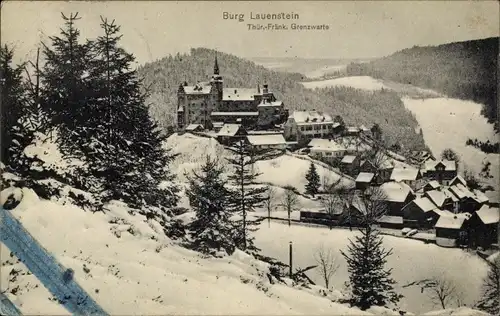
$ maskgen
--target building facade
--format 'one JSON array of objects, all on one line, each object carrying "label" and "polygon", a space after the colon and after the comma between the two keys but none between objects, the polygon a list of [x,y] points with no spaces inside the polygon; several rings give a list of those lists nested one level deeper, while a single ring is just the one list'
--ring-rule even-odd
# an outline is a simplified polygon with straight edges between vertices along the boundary
[{"label": "building facade", "polygon": [[258,85],[256,89],[246,88],[230,88],[224,87],[224,82],[219,70],[218,62],[216,56],[213,73],[210,82],[203,82],[190,86],[186,83],[180,85],[177,92],[178,103],[177,108],[177,124],[178,128],[183,129],[190,124],[199,124],[203,125],[205,129],[211,129],[216,125],[223,123],[242,124],[245,128],[252,129],[263,129],[284,123],[288,116],[288,112],[285,108],[283,102],[277,100],[273,93],[269,90],[267,84],[263,85],[263,90]]},{"label": "building facade", "polygon": [[324,138],[333,134],[334,124],[332,117],[328,114],[315,111],[294,111],[288,118],[284,127],[284,135],[287,140],[293,140],[305,144],[314,138]]}]

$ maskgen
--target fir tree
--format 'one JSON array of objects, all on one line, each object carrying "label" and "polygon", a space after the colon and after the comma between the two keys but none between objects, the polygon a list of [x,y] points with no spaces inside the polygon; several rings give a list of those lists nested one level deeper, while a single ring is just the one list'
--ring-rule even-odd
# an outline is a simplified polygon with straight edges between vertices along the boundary
[{"label": "fir tree", "polygon": [[386,207],[385,203],[381,202],[383,193],[376,188],[369,196],[365,194],[355,196],[352,201],[363,214],[359,220],[362,225],[360,229],[360,234],[350,241],[347,253],[340,251],[347,261],[349,276],[349,284],[351,291],[350,303],[365,311],[372,306],[384,306],[390,303],[397,303],[402,296],[393,291],[395,282],[391,277],[392,269],[385,269],[385,265],[388,257],[392,254],[392,250],[387,251],[383,247],[382,242],[382,238],[377,230],[372,226],[380,216],[384,214]]},{"label": "fir tree", "polygon": [[306,191],[306,193],[311,195],[313,196],[318,193],[318,192],[320,185],[320,177],[317,171],[315,164],[311,162],[310,167],[305,177],[308,182],[305,187]]},{"label": "fir tree", "polygon": [[261,174],[254,172],[254,163],[258,160],[271,156],[269,152],[257,150],[248,145],[243,140],[235,144],[235,147],[230,149],[235,156],[227,159],[234,169],[234,172],[227,178],[231,181],[234,188],[230,195],[231,206],[234,210],[241,218],[235,222],[235,231],[234,236],[236,246],[245,251],[259,251],[253,242],[254,238],[250,234],[258,229],[258,226],[263,218],[256,220],[252,220],[248,219],[248,213],[263,205],[266,199],[266,188],[262,186],[257,186],[255,182],[256,178]]},{"label": "fir tree", "polygon": [[141,82],[132,66],[135,58],[118,45],[122,35],[118,35],[121,27],[101,17],[104,35],[97,38],[92,47],[93,57],[89,75],[93,93],[91,101],[94,111],[100,114],[100,119],[94,119],[91,139],[85,151],[91,162],[93,174],[102,179],[107,199],[122,199],[132,207],[141,208],[147,205],[163,208],[174,206],[178,201],[178,188],[172,185],[173,176],[168,170],[168,166],[174,156],[162,147],[165,138],[149,115],[148,107],[145,102],[147,96],[141,92]]},{"label": "fir tree", "polygon": [[28,116],[26,109],[26,101],[21,74],[24,65],[16,66],[12,66],[14,53],[13,50],[6,45],[0,48],[0,84],[1,106],[1,143],[2,147],[1,160],[9,170],[14,172],[19,171],[24,148],[32,141],[26,127]]},{"label": "fir tree", "polygon": [[65,27],[61,29],[61,35],[50,37],[51,46],[44,45],[43,53],[45,58],[45,64],[41,76],[43,86],[42,107],[50,119],[49,128],[56,128],[58,132],[58,144],[61,151],[66,157],[75,155],[80,156],[82,152],[82,145],[87,144],[89,130],[88,126],[91,119],[95,118],[98,113],[93,112],[88,101],[91,94],[88,90],[88,67],[90,59],[90,42],[83,44],[79,43],[80,32],[75,26],[75,22],[79,20],[78,13],[66,17],[63,13],[62,17],[65,22]]},{"label": "fir tree", "polygon": [[225,179],[222,178],[223,170],[216,161],[207,156],[205,163],[199,172],[193,172],[192,176],[188,177],[190,186],[187,192],[191,207],[194,209],[196,216],[194,220],[190,225],[190,231],[193,241],[193,248],[207,254],[213,254],[217,251],[224,251],[231,255],[235,249],[234,241],[232,237],[233,229],[230,219],[231,213],[228,208],[228,197],[230,193],[225,185]]},{"label": "fir tree", "polygon": [[490,261],[487,261],[489,269],[486,277],[483,284],[483,294],[481,299],[476,306],[481,310],[485,311],[492,315],[496,316],[500,315],[500,257],[498,254],[495,258]]}]

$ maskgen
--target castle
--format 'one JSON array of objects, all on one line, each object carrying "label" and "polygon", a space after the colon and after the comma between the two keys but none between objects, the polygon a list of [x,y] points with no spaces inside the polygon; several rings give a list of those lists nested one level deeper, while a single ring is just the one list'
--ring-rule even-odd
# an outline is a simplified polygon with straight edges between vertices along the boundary
[{"label": "castle", "polygon": [[223,79],[219,71],[217,56],[215,56],[213,74],[209,82],[202,82],[190,87],[185,83],[180,85],[177,94],[178,99],[177,112],[177,124],[179,129],[183,129],[191,124],[200,124],[206,129],[211,129],[226,123],[239,123],[247,129],[263,130],[268,129],[272,129],[277,125],[284,123],[288,117],[288,110],[286,110],[282,101],[277,100],[273,93],[269,91],[267,84],[263,84],[262,91],[258,85],[256,89],[248,88],[228,88],[224,87]]}]

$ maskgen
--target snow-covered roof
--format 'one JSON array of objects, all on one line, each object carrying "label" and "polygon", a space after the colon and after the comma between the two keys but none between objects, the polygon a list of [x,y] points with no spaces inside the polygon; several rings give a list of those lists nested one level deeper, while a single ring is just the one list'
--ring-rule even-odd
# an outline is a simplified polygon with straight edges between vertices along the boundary
[{"label": "snow-covered roof", "polygon": [[421,197],[419,198],[418,198],[413,201],[412,202],[419,207],[422,211],[427,212],[437,209],[437,206],[430,200],[426,197]]},{"label": "snow-covered roof", "polygon": [[314,149],[324,151],[329,151],[333,152],[338,151],[345,151],[346,149],[343,145],[336,142],[332,140],[324,139],[314,138],[309,142],[308,146],[312,149]]},{"label": "snow-covered roof", "polygon": [[458,199],[462,199],[468,196],[467,195],[467,194],[458,187],[455,185],[448,187],[448,191],[449,191],[455,195]]},{"label": "snow-covered roof", "polygon": [[182,105],[178,108],[178,110],[176,111],[180,112],[184,112],[184,109]]},{"label": "snow-covered roof", "polygon": [[446,215],[440,216],[435,226],[437,228],[457,229],[461,229],[467,219],[465,216],[460,216],[459,214],[455,214],[453,215]]},{"label": "snow-covered roof", "polygon": [[456,176],[450,181],[450,185],[452,185],[460,183],[465,186],[467,186],[467,184],[465,180],[462,176],[458,175]]},{"label": "snow-covered roof", "polygon": [[465,195],[466,196],[468,197],[475,198],[475,197],[474,193],[470,191],[467,187],[461,184],[456,184],[456,187],[462,191]]},{"label": "snow-covered roof", "polygon": [[360,131],[360,128],[354,126],[351,126],[347,127],[347,132],[352,133],[356,133]]},{"label": "snow-covered roof", "polygon": [[362,124],[359,128],[361,131],[366,132],[370,131],[370,129],[363,125]]},{"label": "snow-covered roof", "polygon": [[364,183],[368,183],[372,181],[374,177],[374,174],[372,173],[360,172],[362,173],[359,173],[355,181],[358,182]]},{"label": "snow-covered roof", "polygon": [[455,214],[447,210],[441,210],[437,208],[431,211],[435,213],[439,216],[454,216]]},{"label": "snow-covered roof", "polygon": [[323,124],[328,123],[333,123],[333,119],[332,119],[331,115],[324,113],[316,111],[293,111],[291,115],[290,115],[298,125],[308,124],[323,123]]},{"label": "snow-covered roof", "polygon": [[376,221],[379,223],[397,224],[403,224],[403,217],[399,216],[389,216],[385,215]]},{"label": "snow-covered roof", "polygon": [[437,165],[441,164],[445,166],[445,171],[456,171],[456,162],[452,160],[442,160],[435,163],[434,168],[435,169]]},{"label": "snow-covered roof", "polygon": [[393,169],[391,174],[390,179],[391,180],[398,182],[403,181],[415,180],[417,179],[419,174],[419,170],[415,168],[395,168]]},{"label": "snow-covered roof", "polygon": [[475,195],[477,199],[480,203],[485,203],[489,201],[488,197],[481,191],[476,189],[472,191]]},{"label": "snow-covered roof", "polygon": [[224,124],[224,122],[214,122],[212,123],[213,127],[222,127]]},{"label": "snow-covered roof", "polygon": [[259,113],[257,112],[213,112],[212,111],[211,116],[234,116],[238,117],[249,116],[258,116]]},{"label": "snow-covered roof", "polygon": [[436,189],[440,187],[440,185],[438,181],[434,180],[430,181],[424,186],[429,186],[434,189]]},{"label": "snow-covered roof", "polygon": [[251,145],[286,145],[286,141],[283,136],[282,134],[274,134],[270,135],[248,135],[247,138]]},{"label": "snow-covered roof", "polygon": [[380,188],[384,194],[385,195],[384,199],[387,201],[394,202],[404,202],[407,198],[410,193],[413,193],[412,189],[407,185],[401,182],[396,182],[390,181],[392,182],[387,182],[381,185]]},{"label": "snow-covered roof", "polygon": [[260,94],[256,88],[223,88],[223,101],[252,101],[255,99],[255,95],[260,95]]},{"label": "snow-covered roof", "polygon": [[341,163],[345,163],[348,164],[353,163],[356,158],[356,156],[350,155],[346,155],[346,157],[345,155],[341,161]]},{"label": "snow-covered roof", "polygon": [[438,190],[433,190],[425,192],[425,194],[436,206],[441,207],[442,207],[446,200],[446,199],[450,198],[442,191]]},{"label": "snow-covered roof", "polygon": [[239,124],[224,124],[220,130],[217,135],[220,136],[235,136],[240,128],[242,126]]},{"label": "snow-covered roof", "polygon": [[198,128],[202,128],[204,127],[200,124],[190,124],[184,129],[187,131],[193,131],[197,129]]},{"label": "snow-covered roof", "polygon": [[199,84],[192,86],[183,86],[184,92],[187,94],[209,94],[211,90],[211,85],[210,85],[207,83],[199,83]]},{"label": "snow-covered roof", "polygon": [[457,202],[460,200],[448,189],[450,188],[447,188],[441,191],[444,193],[446,197],[451,199],[453,202]]},{"label": "snow-covered roof", "polygon": [[268,101],[264,102],[264,101],[259,104],[258,107],[276,107],[283,106],[283,101],[275,100],[277,101],[273,101],[269,102]]},{"label": "snow-covered roof", "polygon": [[476,213],[477,215],[483,223],[487,225],[490,224],[494,224],[499,222],[500,220],[500,212],[499,208],[492,208],[486,205],[483,205]]}]

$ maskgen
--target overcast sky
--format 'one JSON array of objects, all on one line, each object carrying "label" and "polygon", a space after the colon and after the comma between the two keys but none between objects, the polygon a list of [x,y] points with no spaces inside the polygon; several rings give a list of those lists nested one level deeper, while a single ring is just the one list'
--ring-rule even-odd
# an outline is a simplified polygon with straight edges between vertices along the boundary
[{"label": "overcast sky", "polygon": [[[113,19],[122,27],[123,38],[122,45],[136,56],[139,64],[179,52],[186,52],[192,47],[207,47],[244,57],[291,57],[320,58],[360,58],[385,56],[403,48],[419,45],[432,45],[499,35],[499,5],[497,1],[386,1],[289,2],[284,1],[270,2],[182,2],[152,1],[67,2],[31,1],[2,2],[1,19],[1,42],[15,45],[19,60],[32,55],[41,39],[47,42],[47,36],[57,35],[62,24],[60,13],[78,12],[82,18],[77,24],[83,36],[92,38],[99,34],[100,15]],[[259,13],[295,12],[301,17],[297,20],[284,22],[303,24],[325,24],[330,27],[328,31],[247,31],[247,23],[254,22],[249,19],[250,12]],[[223,12],[245,13],[245,22],[222,19]]]}]

